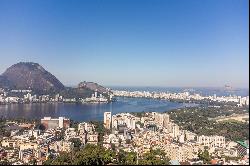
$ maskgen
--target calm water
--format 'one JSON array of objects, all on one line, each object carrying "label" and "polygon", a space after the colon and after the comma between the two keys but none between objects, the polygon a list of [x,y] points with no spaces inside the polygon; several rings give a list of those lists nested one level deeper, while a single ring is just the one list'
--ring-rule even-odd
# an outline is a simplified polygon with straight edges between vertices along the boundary
[{"label": "calm water", "polygon": [[133,98],[119,97],[117,101],[112,103],[106,104],[76,104],[54,103],[28,104],[20,104],[4,105],[0,105],[0,115],[7,118],[24,117],[22,118],[37,119],[46,116],[56,117],[63,116],[67,117],[76,121],[102,120],[103,120],[103,113],[106,111],[110,111],[114,114],[122,112],[133,112],[152,111],[161,112],[168,111],[175,108],[187,107],[192,106],[196,106],[196,104],[178,103],[171,102],[162,100],[152,99]]}]

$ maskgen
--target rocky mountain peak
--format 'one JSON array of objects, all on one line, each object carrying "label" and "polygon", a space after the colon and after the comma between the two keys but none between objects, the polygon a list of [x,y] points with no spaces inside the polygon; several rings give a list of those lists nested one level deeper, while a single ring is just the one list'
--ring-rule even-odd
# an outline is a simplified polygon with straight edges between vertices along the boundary
[{"label": "rocky mountain peak", "polygon": [[2,78],[0,79],[0,86],[1,84],[1,79],[5,82],[5,86],[7,81],[10,86],[12,86],[8,88],[23,89],[32,89],[32,90],[41,92],[46,91],[58,91],[64,89],[64,85],[53,75],[47,71],[40,65],[38,63],[28,62],[22,62],[15,64],[10,67],[2,74]]}]

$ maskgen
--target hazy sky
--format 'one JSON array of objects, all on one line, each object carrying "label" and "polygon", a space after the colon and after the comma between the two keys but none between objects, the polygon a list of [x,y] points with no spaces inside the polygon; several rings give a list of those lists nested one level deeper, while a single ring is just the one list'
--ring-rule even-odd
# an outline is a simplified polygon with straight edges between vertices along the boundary
[{"label": "hazy sky", "polygon": [[126,0],[28,0],[0,0],[0,70],[1,74],[8,67],[15,63],[22,61],[28,61],[37,62],[53,74],[66,85],[74,85],[82,81],[93,81],[105,85],[166,86],[186,86],[213,87],[228,84],[234,87],[248,87],[249,79],[249,4],[248,0]]}]

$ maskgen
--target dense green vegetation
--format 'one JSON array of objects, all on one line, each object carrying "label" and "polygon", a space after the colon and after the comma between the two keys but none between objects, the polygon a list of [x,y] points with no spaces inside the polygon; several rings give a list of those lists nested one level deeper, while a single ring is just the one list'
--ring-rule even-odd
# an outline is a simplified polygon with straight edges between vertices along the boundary
[{"label": "dense green vegetation", "polygon": [[10,135],[10,131],[7,131],[5,128],[5,121],[1,119],[0,120],[0,136],[3,137],[9,137]]},{"label": "dense green vegetation", "polygon": [[81,140],[78,138],[72,138],[68,140],[74,144],[74,148],[75,150],[79,150],[79,149],[82,145]]},{"label": "dense green vegetation", "polygon": [[238,103],[234,102],[225,102],[213,101],[208,99],[198,100],[191,99],[191,100],[175,99],[169,99],[169,101],[183,103],[194,103],[199,104],[205,106],[233,106],[233,107],[237,106]]},{"label": "dense green vegetation", "polygon": [[204,162],[204,164],[210,164],[211,160],[211,156],[210,156],[208,151],[206,148],[203,152],[201,151],[198,152],[198,158]]},{"label": "dense green vegetation", "polygon": [[224,107],[226,106],[218,108],[210,107],[200,107],[186,108],[178,109],[168,112],[170,115],[170,119],[174,120],[182,129],[188,130],[193,132],[199,135],[220,135],[225,136],[226,139],[233,140],[233,141],[249,139],[249,125],[250,124],[236,121],[231,121],[217,122],[210,118],[214,118],[220,116],[228,116],[234,113],[239,114],[245,113],[249,111],[244,111],[244,109],[236,107]]},{"label": "dense green vegetation", "polygon": [[68,87],[64,89],[65,90],[60,91],[60,95],[61,95],[65,98],[82,98],[91,97],[91,95],[95,92],[91,90],[86,88],[87,89],[73,88]]},{"label": "dense green vegetation", "polygon": [[165,152],[164,152],[161,150],[160,149],[154,150],[151,149],[150,152],[144,154],[140,160],[139,158],[139,164],[142,165],[169,165],[170,163],[170,159],[167,157],[166,156]]},{"label": "dense green vegetation", "polygon": [[103,148],[101,145],[95,146],[97,145],[87,144],[85,147],[77,151],[75,151],[68,153],[63,153],[55,159],[50,158],[43,164],[46,165],[105,165],[109,164],[134,165],[138,163],[140,165],[165,165],[169,164],[169,159],[165,157],[165,153],[163,151],[159,150],[152,150],[149,152],[138,158],[138,162],[137,159],[137,154],[134,152],[126,152],[122,150],[120,150],[116,155],[116,152],[112,150]]},{"label": "dense green vegetation", "polygon": [[[194,99],[187,100],[181,99],[163,99],[159,97],[154,99],[159,99],[166,100],[171,102],[186,103],[193,103],[205,106],[226,106],[237,107],[237,104],[239,103],[233,102],[225,102],[213,101],[209,99],[196,100]],[[151,99],[151,97],[137,97],[138,98],[146,98]],[[135,98],[135,97],[129,96],[125,97],[128,98]],[[249,106],[243,106],[248,109],[249,109]]]},{"label": "dense green vegetation", "polygon": [[40,119],[33,119],[19,118],[10,118],[0,117],[0,122],[6,123],[8,120],[9,122],[12,121],[19,123],[36,123],[40,122]]},{"label": "dense green vegetation", "polygon": [[144,112],[131,112],[129,113],[133,115],[141,118],[141,117],[145,116],[146,112],[142,111]]}]

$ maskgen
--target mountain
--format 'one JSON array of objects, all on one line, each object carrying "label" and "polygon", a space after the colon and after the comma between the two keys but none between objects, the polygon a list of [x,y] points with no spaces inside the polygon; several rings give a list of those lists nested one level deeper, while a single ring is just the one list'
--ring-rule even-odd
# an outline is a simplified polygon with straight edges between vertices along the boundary
[{"label": "mountain", "polygon": [[30,89],[37,93],[48,92],[56,92],[64,89],[65,88],[63,84],[53,75],[47,71],[41,66],[37,63],[29,62],[22,62],[15,64],[8,68],[0,77],[0,87],[15,89]]},{"label": "mountain", "polygon": [[67,98],[83,98],[90,97],[96,91],[104,95],[104,96],[108,96],[108,93],[110,90],[96,83],[92,82],[80,82],[77,87],[73,88],[74,87],[66,87],[53,75],[47,71],[40,65],[38,63],[28,62],[22,62],[15,64],[8,68],[0,77],[0,88],[9,89],[20,89],[25,90],[30,89],[36,94],[54,94],[58,93],[63,96]]},{"label": "mountain", "polygon": [[78,88],[81,89],[89,89],[93,91],[96,91],[100,93],[108,93],[109,91],[110,90],[96,83],[92,82],[88,82],[84,81],[85,82],[81,82],[78,84]]},{"label": "mountain", "polygon": [[0,74],[0,88],[4,88],[5,89],[6,88],[13,87],[12,83],[8,80],[6,76],[1,76]]}]

